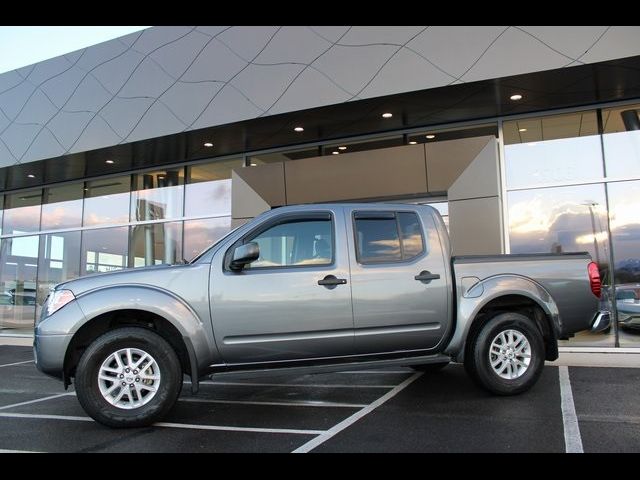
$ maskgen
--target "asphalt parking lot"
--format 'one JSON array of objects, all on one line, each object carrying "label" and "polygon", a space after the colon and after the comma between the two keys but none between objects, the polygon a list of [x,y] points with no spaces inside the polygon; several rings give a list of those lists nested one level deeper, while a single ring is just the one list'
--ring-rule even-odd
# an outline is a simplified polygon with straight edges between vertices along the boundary
[{"label": "asphalt parking lot", "polygon": [[466,375],[462,366],[453,364],[436,374],[419,374],[407,368],[397,368],[324,374],[244,378],[225,377],[203,383],[198,394],[193,397],[187,381],[177,406],[163,422],[147,428],[113,430],[96,423],[85,414],[71,389],[65,393],[61,383],[36,371],[30,347],[2,345],[0,349],[0,451],[69,452],[458,452],[640,452],[640,368],[568,367],[547,366],[538,384],[527,393],[514,397],[495,397],[476,387]]}]

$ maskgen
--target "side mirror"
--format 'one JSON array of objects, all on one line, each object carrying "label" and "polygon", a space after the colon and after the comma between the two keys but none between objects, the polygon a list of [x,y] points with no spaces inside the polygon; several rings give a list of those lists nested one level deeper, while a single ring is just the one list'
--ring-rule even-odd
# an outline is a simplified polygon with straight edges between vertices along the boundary
[{"label": "side mirror", "polygon": [[229,267],[233,270],[240,271],[246,265],[258,259],[260,255],[259,245],[255,242],[249,242],[249,243],[236,247],[233,253],[232,259]]}]

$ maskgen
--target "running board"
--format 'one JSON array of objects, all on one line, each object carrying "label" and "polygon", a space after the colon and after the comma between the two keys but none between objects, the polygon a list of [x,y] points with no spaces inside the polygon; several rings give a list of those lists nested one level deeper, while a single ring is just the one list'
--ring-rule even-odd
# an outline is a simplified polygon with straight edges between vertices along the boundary
[{"label": "running board", "polygon": [[327,373],[343,371],[364,370],[372,368],[408,366],[435,363],[452,362],[451,356],[440,354],[435,355],[408,357],[390,359],[365,361],[315,365],[259,368],[250,369],[250,365],[238,366],[238,370],[231,369],[210,374],[205,376],[213,378],[218,378],[224,376],[232,375],[236,378],[248,378],[268,376],[287,375],[318,373]]}]

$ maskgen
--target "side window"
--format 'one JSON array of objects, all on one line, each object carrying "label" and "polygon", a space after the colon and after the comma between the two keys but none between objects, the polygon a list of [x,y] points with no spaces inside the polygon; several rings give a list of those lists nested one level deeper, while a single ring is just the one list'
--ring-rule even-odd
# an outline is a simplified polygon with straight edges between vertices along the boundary
[{"label": "side window", "polygon": [[253,241],[258,243],[260,250],[260,255],[258,259],[245,267],[248,268],[301,266],[308,265],[330,265],[333,261],[333,239],[331,218],[323,219],[313,218],[315,219],[296,219],[277,224],[260,233],[253,237],[249,237],[246,241]]},{"label": "side window", "polygon": [[398,219],[402,237],[402,242],[404,259],[409,259],[417,256],[423,253],[424,249],[424,243],[423,239],[422,228],[417,215],[415,213],[407,212],[398,212]]},{"label": "side window", "polygon": [[422,254],[425,249],[422,228],[416,214],[411,212],[356,212],[354,216],[356,241],[356,252],[358,261],[363,264],[371,263],[394,262],[408,260]]}]

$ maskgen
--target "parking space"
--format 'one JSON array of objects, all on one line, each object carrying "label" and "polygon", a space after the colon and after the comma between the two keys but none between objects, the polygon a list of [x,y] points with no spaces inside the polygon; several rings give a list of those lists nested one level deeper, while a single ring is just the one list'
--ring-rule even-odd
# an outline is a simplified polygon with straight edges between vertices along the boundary
[{"label": "parking space", "polygon": [[[460,365],[451,365],[438,374],[423,375],[406,368],[397,368],[309,375],[284,375],[253,378],[226,376],[203,382],[199,394],[192,395],[187,380],[177,406],[164,421],[151,427],[121,430],[113,430],[96,423],[85,414],[71,389],[65,393],[61,383],[38,372],[31,360],[31,348],[0,345],[0,450],[51,452],[367,452],[564,452],[573,441],[586,451],[640,451],[640,406],[637,401],[640,369],[628,368],[547,367],[537,385],[526,394],[514,397],[499,397],[488,394],[474,385]],[[577,420],[577,439],[571,436],[571,419]],[[562,372],[571,380],[561,387]]]}]

